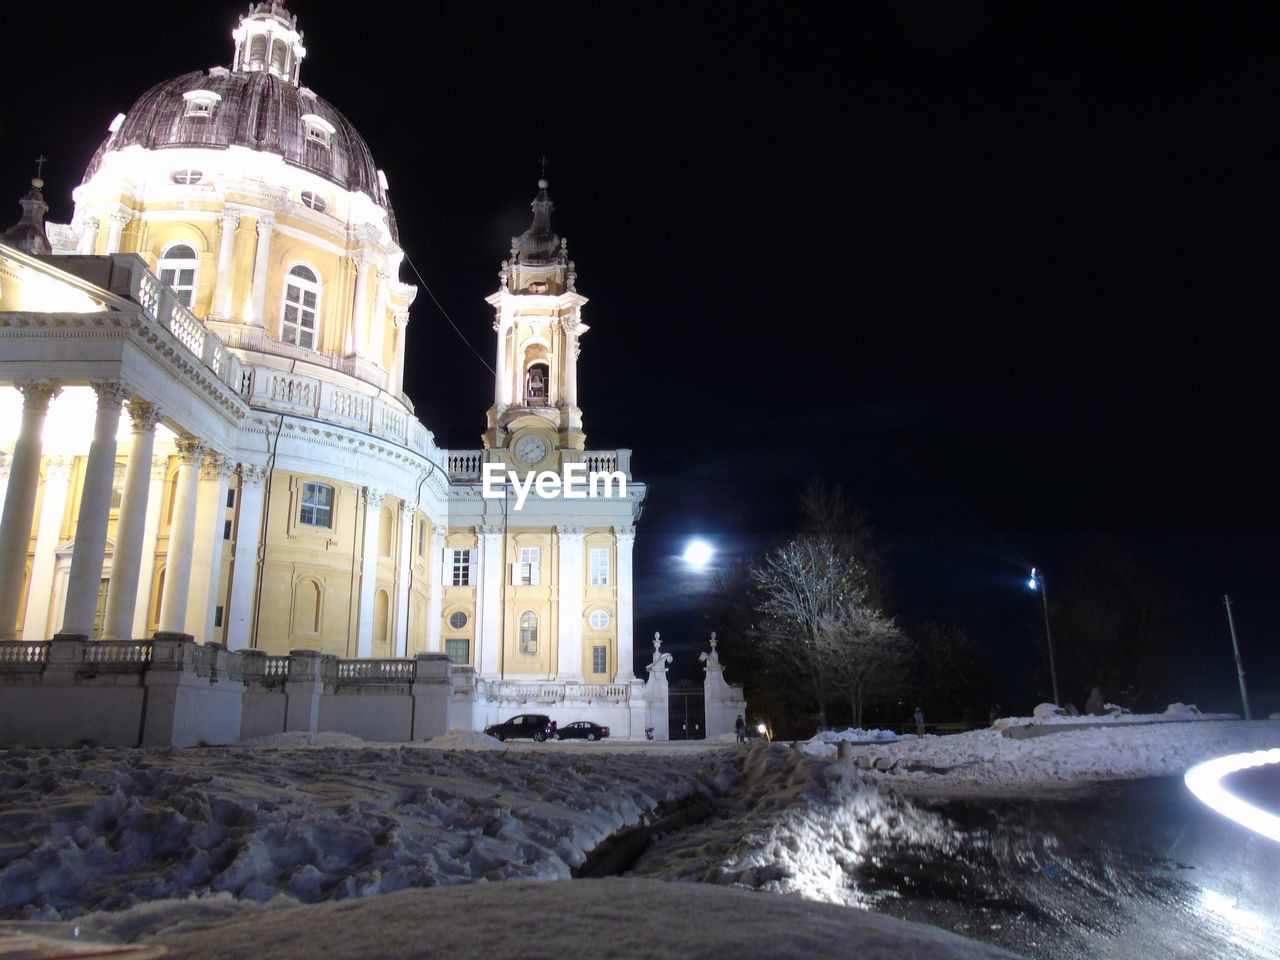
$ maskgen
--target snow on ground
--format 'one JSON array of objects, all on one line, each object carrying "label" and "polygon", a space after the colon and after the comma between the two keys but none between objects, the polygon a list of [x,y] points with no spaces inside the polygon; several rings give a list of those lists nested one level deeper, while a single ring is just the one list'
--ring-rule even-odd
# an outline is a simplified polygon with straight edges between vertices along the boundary
[{"label": "snow on ground", "polygon": [[880,729],[867,730],[859,728],[852,728],[841,731],[820,731],[813,740],[824,743],[833,743],[844,742],[857,743],[880,742],[895,742],[901,739],[900,735],[893,731]]},{"label": "snow on ground", "polygon": [[1032,717],[1013,717],[997,719],[992,726],[1001,729],[1013,726],[1057,724],[1106,724],[1111,723],[1128,724],[1132,723],[1141,724],[1198,721],[1239,720],[1239,715],[1227,713],[1208,714],[1202,713],[1193,705],[1178,703],[1170,704],[1162,714],[1136,714],[1125,712],[1111,703],[1106,706],[1114,708],[1113,712],[1101,715],[1071,715],[1061,707],[1047,703],[1037,705]]},{"label": "snow on ground", "polygon": [[0,752],[0,917],[66,919],[90,909],[117,909],[157,898],[229,893],[238,898],[261,901],[280,894],[297,902],[364,897],[412,887],[486,880],[566,878],[602,840],[661,806],[714,790],[715,754],[655,758],[621,753],[587,756],[572,750],[451,751],[383,746],[374,748],[128,750],[97,748],[58,751],[13,749]]},{"label": "snow on ground", "polygon": [[[1178,775],[1194,764],[1224,754],[1280,746],[1280,724],[1266,722],[1198,721],[1186,723],[1132,724],[1100,724],[1093,729],[1071,730],[1016,741],[995,728],[945,736],[908,737],[897,743],[857,746],[853,758],[855,767],[875,774],[882,785],[940,793],[982,789],[996,792],[1061,787],[1074,783]],[[804,749],[815,756],[834,756],[837,745],[811,740]]]},{"label": "snow on ground", "polygon": [[403,891],[372,899],[287,908],[220,901],[202,904],[170,901],[84,919],[80,934],[102,940],[135,940],[144,930],[154,935],[144,942],[166,948],[170,957],[192,960],[271,957],[280,960],[370,960],[413,960],[430,955],[468,960],[564,960],[571,957],[607,957],[616,960],[650,960],[667,956],[687,960],[765,960],[820,960],[851,957],[867,960],[992,960],[1015,955],[920,924],[791,897],[762,897],[740,890],[633,879],[537,883],[517,882]]}]

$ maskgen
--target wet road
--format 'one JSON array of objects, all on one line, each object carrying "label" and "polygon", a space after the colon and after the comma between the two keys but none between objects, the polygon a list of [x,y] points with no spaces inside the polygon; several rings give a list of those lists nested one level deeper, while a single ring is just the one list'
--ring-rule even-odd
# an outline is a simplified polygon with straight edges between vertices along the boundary
[{"label": "wet road", "polygon": [[[895,916],[929,923],[1036,958],[1194,958],[1198,960],[1252,960],[1280,958],[1280,844],[1257,835],[1204,807],[1177,777],[1099,785],[1054,797],[916,801],[953,823],[962,840],[955,850],[881,849],[858,872],[855,885],[875,910]],[[1226,783],[1231,790],[1273,810],[1280,809],[1280,770]]]}]

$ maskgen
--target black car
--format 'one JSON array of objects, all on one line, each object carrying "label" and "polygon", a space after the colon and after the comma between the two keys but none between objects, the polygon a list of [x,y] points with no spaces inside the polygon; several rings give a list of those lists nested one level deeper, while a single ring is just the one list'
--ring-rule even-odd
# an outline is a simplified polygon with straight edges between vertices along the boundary
[{"label": "black car", "polygon": [[589,721],[577,721],[558,728],[557,732],[559,739],[585,739],[589,741],[600,740],[609,737],[609,728]]},{"label": "black car", "polygon": [[535,714],[522,714],[509,719],[501,723],[488,726],[484,729],[484,733],[501,741],[511,739],[530,738],[537,742],[545,741],[552,735],[553,729],[552,721],[548,716]]}]

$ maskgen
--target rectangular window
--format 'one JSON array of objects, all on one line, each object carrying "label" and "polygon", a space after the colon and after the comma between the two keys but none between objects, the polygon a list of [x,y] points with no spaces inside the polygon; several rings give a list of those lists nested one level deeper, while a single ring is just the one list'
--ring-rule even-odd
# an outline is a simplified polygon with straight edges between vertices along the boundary
[{"label": "rectangular window", "polygon": [[513,572],[513,585],[538,585],[540,581],[540,548],[534,547],[520,547],[518,553],[518,561]]},{"label": "rectangular window", "polygon": [[607,648],[604,646],[593,646],[592,651],[592,669],[595,674],[602,674],[606,673],[607,667]]},{"label": "rectangular window", "polygon": [[605,586],[609,584],[609,548],[591,548],[590,553],[589,572],[590,578],[589,583],[593,586]]},{"label": "rectangular window", "polygon": [[451,582],[452,586],[471,586],[471,550],[450,550],[452,571]]},{"label": "rectangular window", "polygon": [[469,665],[469,638],[446,638],[446,653],[451,663],[455,665],[464,666]]},{"label": "rectangular window", "polygon": [[418,534],[417,553],[419,557],[423,557],[425,553],[426,535],[426,530],[427,526],[425,521],[419,521],[418,530]]},{"label": "rectangular window", "polygon": [[302,488],[302,499],[299,517],[299,523],[326,528],[331,527],[334,488],[325,484],[305,482]]},{"label": "rectangular window", "polygon": [[229,519],[224,521],[224,529],[223,536],[224,540],[228,540],[232,539],[233,521]]},{"label": "rectangular window", "polygon": [[113,512],[118,512],[122,503],[126,472],[126,464],[117,462],[114,470],[110,504],[110,510]]},{"label": "rectangular window", "polygon": [[227,494],[226,507],[231,508],[235,507],[236,490],[233,488],[228,488]]},{"label": "rectangular window", "polygon": [[223,624],[224,608],[221,604],[215,607],[215,620],[214,624],[215,628],[221,628]]}]

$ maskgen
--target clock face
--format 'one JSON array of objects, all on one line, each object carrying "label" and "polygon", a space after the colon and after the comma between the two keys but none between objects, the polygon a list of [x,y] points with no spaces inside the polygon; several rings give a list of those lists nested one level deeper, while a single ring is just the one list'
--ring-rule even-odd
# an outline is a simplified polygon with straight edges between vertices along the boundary
[{"label": "clock face", "polygon": [[526,463],[533,464],[541,462],[547,454],[547,445],[544,440],[537,436],[531,435],[523,438],[516,445],[516,452],[520,459]]}]

